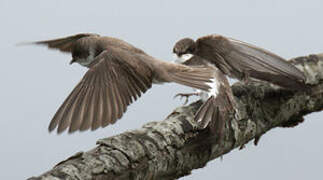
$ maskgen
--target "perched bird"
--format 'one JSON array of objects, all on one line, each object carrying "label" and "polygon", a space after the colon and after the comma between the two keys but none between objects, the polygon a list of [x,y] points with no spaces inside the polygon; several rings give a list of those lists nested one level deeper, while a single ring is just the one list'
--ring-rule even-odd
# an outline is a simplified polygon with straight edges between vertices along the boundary
[{"label": "perched bird", "polygon": [[33,44],[49,46],[47,48],[56,49],[71,54],[73,58],[70,63],[77,63],[89,68],[82,79],[76,86],[58,110],[49,125],[49,131],[54,130],[57,126],[57,132],[59,133],[69,128],[69,132],[80,131],[90,129],[94,130],[100,127],[104,127],[115,122],[122,117],[128,106],[150,88],[153,83],[175,82],[184,85],[206,91],[212,90],[209,84],[215,75],[211,68],[199,67],[196,68],[169,62],[165,62],[148,55],[145,52],[122,40],[110,37],[102,36],[95,34],[77,34],[70,36],[57,39],[33,42]]},{"label": "perched bird", "polygon": [[195,41],[189,38],[185,38],[177,42],[172,50],[177,56],[186,58],[187,59],[193,55],[201,57],[221,70],[222,72],[230,77],[247,82],[250,80],[254,79],[268,82],[290,90],[298,90],[306,88],[305,81],[305,75],[299,70],[284,59],[270,52],[247,43],[229,38],[219,35],[210,35],[199,38]]},{"label": "perched bird", "polygon": [[177,59],[176,62],[182,64],[193,67],[206,67],[213,68],[214,73],[214,77],[211,83],[208,84],[213,88],[209,91],[205,91],[196,89],[196,93],[190,93],[186,94],[180,93],[175,96],[184,96],[188,97],[191,95],[199,95],[204,103],[201,106],[196,113],[194,119],[198,125],[199,129],[203,129],[209,126],[212,133],[217,136],[217,142],[220,142],[222,137],[224,128],[225,122],[230,114],[234,114],[235,116],[239,116],[237,109],[237,105],[235,100],[229,83],[226,77],[218,68],[211,64],[206,60],[198,56],[194,56],[184,55],[187,59]]},{"label": "perched bird", "polygon": [[[234,98],[229,84],[224,74],[242,81],[247,82],[251,80],[257,80],[266,81],[284,88],[292,90],[306,89],[304,74],[284,59],[268,51],[240,41],[218,35],[211,35],[202,37],[195,41],[189,38],[185,38],[178,41],[173,48],[173,52],[179,58],[174,62],[191,66],[214,66],[215,77],[212,85],[213,93],[197,90],[197,93],[181,94],[176,95],[189,97],[191,95],[200,95],[204,103],[196,113],[195,119],[201,127],[205,127],[210,123],[211,129],[217,131],[218,136],[221,138],[226,118],[230,111],[235,111],[236,115],[239,116]],[[215,113],[218,117],[209,115]]]}]

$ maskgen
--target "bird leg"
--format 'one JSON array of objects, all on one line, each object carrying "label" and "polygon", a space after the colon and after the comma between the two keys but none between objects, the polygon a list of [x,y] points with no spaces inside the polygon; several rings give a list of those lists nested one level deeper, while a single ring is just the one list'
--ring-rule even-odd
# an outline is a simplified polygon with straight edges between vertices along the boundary
[{"label": "bird leg", "polygon": [[186,99],[183,105],[187,104],[189,97],[194,95],[198,96],[200,94],[196,92],[194,93],[179,93],[174,96],[174,98],[178,97],[179,95],[181,100],[184,96]]}]

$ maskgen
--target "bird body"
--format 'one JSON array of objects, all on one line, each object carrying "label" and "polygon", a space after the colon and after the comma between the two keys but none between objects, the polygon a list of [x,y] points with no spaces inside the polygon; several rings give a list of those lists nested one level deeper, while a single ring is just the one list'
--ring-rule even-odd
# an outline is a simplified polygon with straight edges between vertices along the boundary
[{"label": "bird body", "polygon": [[72,54],[73,58],[70,63],[78,63],[85,67],[89,68],[82,79],[76,86],[55,114],[49,126],[49,132],[57,128],[58,133],[62,132],[68,128],[70,133],[80,129],[80,131],[89,129],[94,130],[100,127],[104,127],[115,122],[122,117],[128,106],[138,98],[151,87],[153,83],[175,82],[180,84],[207,91],[210,89],[209,83],[213,77],[214,72],[209,68],[193,68],[188,66],[162,61],[146,54],[144,51],[120,39],[92,34],[77,34],[75,35],[57,39],[34,42],[34,44],[45,45],[49,48],[53,49],[57,49],[63,52]]},{"label": "bird body", "polygon": [[251,78],[271,83],[287,89],[297,90],[306,88],[304,73],[299,70],[284,59],[277,55],[268,51],[250,44],[237,40],[219,35],[209,35],[200,38],[195,41],[189,38],[185,38],[177,42],[173,50],[173,52],[180,56],[184,54],[192,54],[200,57],[206,60],[215,66],[228,76],[239,80],[246,81],[250,80]]},{"label": "bird body", "polygon": [[[178,62],[182,62],[182,64],[193,67],[207,67],[213,69],[214,75],[212,82],[207,83],[211,87],[210,90],[206,91],[198,89],[194,89],[200,97],[203,102],[202,106],[198,110],[195,115],[194,119],[198,125],[199,129],[203,129],[209,126],[212,132],[217,135],[217,141],[220,142],[225,123],[228,118],[230,114],[238,115],[237,109],[237,105],[227,78],[225,76],[218,68],[206,60],[198,56],[194,55],[189,58],[177,61]],[[190,57],[187,55],[183,57]]]},{"label": "bird body", "polygon": [[189,38],[185,38],[178,41],[174,46],[173,51],[179,59],[174,62],[191,66],[205,66],[214,68],[215,75],[210,84],[211,90],[206,91],[200,90],[196,90],[204,103],[199,109],[195,116],[195,120],[202,129],[209,125],[213,131],[218,134],[219,138],[221,139],[223,128],[228,116],[232,111],[236,111],[236,116],[239,116],[236,103],[228,81],[225,75],[246,82],[254,79],[268,82],[290,90],[301,90],[306,88],[305,77],[303,73],[284,59],[268,51],[244,42],[218,35],[210,35],[199,38],[195,41]]}]

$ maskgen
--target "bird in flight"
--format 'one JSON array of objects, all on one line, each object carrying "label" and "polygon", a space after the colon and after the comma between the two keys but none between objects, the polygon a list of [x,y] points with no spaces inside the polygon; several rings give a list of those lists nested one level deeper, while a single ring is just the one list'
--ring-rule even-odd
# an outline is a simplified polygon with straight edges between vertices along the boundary
[{"label": "bird in flight", "polygon": [[205,91],[207,92],[213,90],[209,85],[214,76],[213,68],[203,67],[194,67],[162,61],[147,54],[142,50],[120,39],[95,34],[83,33],[57,39],[33,42],[31,44],[44,45],[51,49],[56,49],[72,55],[72,59],[70,63],[77,63],[88,68],[88,70],[57,111],[50,123],[48,130],[53,131],[56,127],[59,134],[68,128],[69,133],[79,130],[81,131],[89,129],[94,130],[100,127],[104,127],[110,124],[114,124],[116,120],[120,119],[130,104],[138,98],[151,87],[153,83],[160,83],[173,82]]},{"label": "bird in flight", "polygon": [[228,114],[232,111],[236,111],[237,106],[232,93],[231,88],[225,75],[246,82],[253,80],[259,80],[268,82],[290,90],[301,90],[306,88],[305,77],[303,73],[284,59],[268,51],[247,43],[229,38],[219,35],[209,35],[200,38],[195,41],[189,38],[185,38],[178,41],[173,48],[173,52],[179,58],[174,62],[196,67],[200,66],[213,67],[215,74],[212,87],[213,93],[198,90],[194,93],[185,94],[181,93],[177,95],[189,97],[191,95],[199,95],[204,103],[197,112],[194,119],[204,129],[210,122],[211,129],[216,130],[218,135],[221,136]]}]

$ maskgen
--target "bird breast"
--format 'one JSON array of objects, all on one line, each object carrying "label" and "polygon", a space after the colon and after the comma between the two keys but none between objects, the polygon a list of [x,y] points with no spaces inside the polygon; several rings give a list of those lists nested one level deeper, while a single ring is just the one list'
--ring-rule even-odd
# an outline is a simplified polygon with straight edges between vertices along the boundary
[{"label": "bird breast", "polygon": [[193,54],[181,54],[183,55],[179,56],[176,55],[175,63],[181,64],[185,62],[193,57]]},{"label": "bird breast", "polygon": [[205,91],[197,89],[194,89],[198,94],[203,102],[206,102],[209,98],[209,97],[213,96],[216,97],[219,93],[220,82],[215,78],[211,80],[213,81],[209,83],[207,83],[211,88],[210,87],[209,91]]}]

